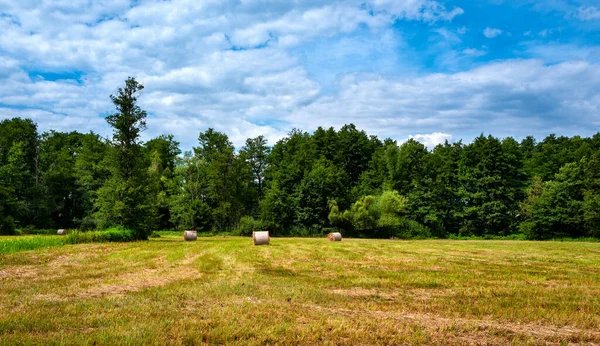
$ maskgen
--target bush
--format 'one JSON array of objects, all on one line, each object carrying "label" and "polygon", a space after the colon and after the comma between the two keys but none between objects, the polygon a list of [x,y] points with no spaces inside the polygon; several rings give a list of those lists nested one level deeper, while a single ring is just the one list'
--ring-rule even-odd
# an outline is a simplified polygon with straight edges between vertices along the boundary
[{"label": "bush", "polygon": [[57,229],[36,229],[35,226],[30,225],[19,230],[17,231],[21,234],[36,235],[56,235],[57,231]]},{"label": "bush", "polygon": [[[288,232],[287,232],[289,236],[298,237],[308,237],[313,236],[316,230],[313,225],[313,228],[304,227],[302,226],[294,225],[289,228]],[[316,231],[319,232],[320,234],[320,231]]]},{"label": "bush", "polygon": [[19,230],[21,234],[35,234],[36,230],[35,226],[31,225],[27,225],[29,226],[22,227],[21,226]]},{"label": "bush", "polygon": [[136,240],[135,236],[133,231],[120,226],[112,227],[100,233],[106,233],[107,241],[112,242],[128,242]]},{"label": "bush", "polygon": [[65,239],[65,243],[70,244],[88,243],[99,242],[128,242],[136,240],[134,232],[130,230],[123,227],[117,226],[119,227],[112,227],[106,230],[102,231],[91,231],[87,232],[79,231],[73,231],[70,233],[68,233]]},{"label": "bush", "polygon": [[85,232],[77,230],[72,230],[74,231],[69,232],[65,238],[65,243],[68,244],[93,243],[91,242],[106,242],[107,240],[103,233],[103,232],[94,231],[90,232]]},{"label": "bush", "polygon": [[234,235],[243,236],[248,236],[252,235],[252,232],[257,231],[268,231],[269,229],[268,224],[261,220],[257,220],[252,217],[246,216],[241,218],[239,223],[236,229],[233,233]]},{"label": "bush", "polygon": [[11,216],[3,217],[0,216],[0,235],[12,235],[16,234],[16,230],[13,218]]},{"label": "bush", "polygon": [[397,227],[396,236],[399,238],[410,238],[414,239],[414,238],[418,239],[431,238],[432,234],[429,228],[413,220],[407,219],[402,219],[399,226]]},{"label": "bush", "polygon": [[88,216],[86,216],[80,221],[79,228],[82,230],[87,231],[97,229],[98,225],[98,220],[92,217]]},{"label": "bush", "polygon": [[521,234],[517,233],[518,234],[513,234],[505,236],[488,235],[480,236],[468,235],[470,236],[465,236],[453,234],[449,234],[446,239],[455,240],[529,240],[525,234]]}]

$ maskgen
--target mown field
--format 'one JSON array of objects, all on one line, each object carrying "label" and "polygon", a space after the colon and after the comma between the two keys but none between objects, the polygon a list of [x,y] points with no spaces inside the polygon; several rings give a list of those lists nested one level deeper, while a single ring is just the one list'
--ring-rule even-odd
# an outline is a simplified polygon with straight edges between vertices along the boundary
[{"label": "mown field", "polygon": [[66,245],[0,255],[0,344],[291,344],[600,344],[600,243],[424,240],[420,241],[346,239],[332,244],[324,239],[272,238],[270,246],[253,246],[250,238],[230,237],[199,238],[197,242],[183,242],[181,236],[165,236],[145,242]]}]

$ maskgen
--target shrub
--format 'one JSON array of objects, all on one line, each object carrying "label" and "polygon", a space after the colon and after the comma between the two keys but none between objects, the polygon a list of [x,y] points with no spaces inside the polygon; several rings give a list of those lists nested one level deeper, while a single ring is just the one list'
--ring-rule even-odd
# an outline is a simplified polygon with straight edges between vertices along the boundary
[{"label": "shrub", "polygon": [[20,234],[37,235],[56,235],[57,231],[57,229],[37,229],[33,226],[29,226],[25,227],[18,230]]},{"label": "shrub", "polygon": [[35,226],[31,225],[27,225],[29,226],[21,227],[20,226],[20,230],[21,234],[33,234],[37,231],[36,230]]},{"label": "shrub", "polygon": [[16,230],[13,218],[10,216],[4,217],[0,216],[0,235],[12,235],[16,234]]},{"label": "shrub", "polygon": [[97,242],[128,242],[136,240],[134,234],[134,232],[130,230],[123,227],[118,226],[116,227],[112,227],[106,230],[102,231],[91,231],[87,232],[79,231],[73,231],[67,234],[65,241],[65,243],[70,244],[88,243]]},{"label": "shrub", "polygon": [[300,226],[298,225],[294,225],[289,228],[288,232],[287,232],[289,236],[298,237],[307,237],[314,236],[316,232],[317,233],[321,233],[320,229],[317,229],[317,226],[313,226],[312,228]]},{"label": "shrub", "polygon": [[128,242],[136,240],[133,231],[120,226],[112,227],[100,233],[106,233],[107,241],[112,242]]},{"label": "shrub", "polygon": [[416,221],[408,219],[402,219],[399,226],[397,227],[396,236],[400,238],[415,238],[420,239],[429,238],[432,236],[429,228],[421,224]]},{"label": "shrub", "polygon": [[268,224],[261,220],[257,220],[252,217],[245,216],[240,219],[240,221],[234,233],[235,235],[244,236],[249,236],[255,231],[268,231],[269,229]]},{"label": "shrub", "polygon": [[74,231],[69,232],[65,238],[65,243],[68,244],[93,243],[91,242],[107,242],[106,237],[102,234],[103,232],[94,231],[92,232],[85,232],[77,230],[72,230]]},{"label": "shrub", "polygon": [[85,231],[97,229],[98,225],[98,220],[92,217],[88,216],[87,216],[82,219],[80,224],[79,226],[81,230],[85,230]]}]

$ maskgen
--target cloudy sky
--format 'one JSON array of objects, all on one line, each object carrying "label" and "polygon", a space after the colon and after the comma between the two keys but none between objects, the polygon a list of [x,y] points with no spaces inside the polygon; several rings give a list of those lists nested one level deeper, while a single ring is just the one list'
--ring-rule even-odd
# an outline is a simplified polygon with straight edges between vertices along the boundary
[{"label": "cloudy sky", "polygon": [[104,117],[114,111],[109,97],[131,75],[146,86],[138,102],[150,114],[144,140],[162,134],[174,134],[187,150],[197,144],[198,133],[212,127],[229,135],[237,147],[247,138],[263,134],[273,143],[294,128],[312,131],[319,126],[338,128],[349,122],[381,138],[390,137],[400,141],[413,137],[429,145],[447,139],[468,141],[481,133],[520,139],[530,134],[540,139],[549,134],[588,136],[600,130],[600,5],[598,1],[536,0],[491,1],[371,0],[354,1],[316,0],[133,0],[56,0],[50,1],[0,0],[0,118],[29,117],[38,123],[40,130],[91,131],[110,136]]}]

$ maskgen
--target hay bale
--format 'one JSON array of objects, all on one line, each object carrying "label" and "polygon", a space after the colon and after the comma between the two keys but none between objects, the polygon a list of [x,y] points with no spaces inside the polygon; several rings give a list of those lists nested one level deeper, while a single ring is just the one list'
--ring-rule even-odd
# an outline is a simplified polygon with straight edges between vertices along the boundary
[{"label": "hay bale", "polygon": [[328,239],[331,241],[340,241],[342,240],[342,236],[341,233],[338,232],[328,233]]},{"label": "hay bale", "polygon": [[197,231],[191,230],[187,230],[189,231],[184,231],[184,240],[187,241],[193,241],[197,240]]},{"label": "hay bale", "polygon": [[270,241],[269,231],[258,231],[260,232],[253,231],[253,232],[252,236],[254,245],[269,245]]},{"label": "hay bale", "polygon": [[58,229],[57,234],[58,235],[65,235],[67,234],[67,230],[65,229]]}]

